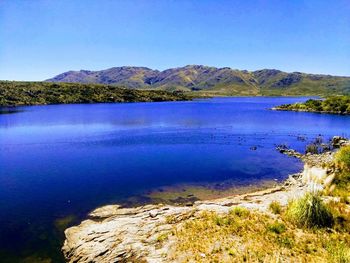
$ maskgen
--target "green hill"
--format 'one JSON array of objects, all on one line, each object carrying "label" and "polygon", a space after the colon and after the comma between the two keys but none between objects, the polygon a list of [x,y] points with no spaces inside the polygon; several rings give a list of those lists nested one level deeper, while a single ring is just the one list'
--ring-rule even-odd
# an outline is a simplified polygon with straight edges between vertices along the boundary
[{"label": "green hill", "polygon": [[350,77],[345,77],[326,75],[301,73],[299,72],[288,73],[273,69],[265,69],[256,71],[236,70],[229,68],[218,68],[199,65],[187,65],[189,66],[169,69],[162,71],[154,70],[144,67],[116,67],[99,71],[89,71],[85,70],[77,71],[69,71],[46,81],[51,82],[65,82],[96,83],[114,85],[122,85],[128,88],[135,89],[152,89],[173,91],[176,90],[195,92],[196,96],[209,95],[319,95],[324,96],[338,94],[350,94]]},{"label": "green hill", "polygon": [[110,85],[92,84],[68,83],[33,82],[4,81],[0,81],[0,106],[34,105],[47,104],[78,103],[120,102],[140,102],[163,101],[168,101],[187,100],[190,99],[181,92],[171,92],[159,90],[134,90]]}]

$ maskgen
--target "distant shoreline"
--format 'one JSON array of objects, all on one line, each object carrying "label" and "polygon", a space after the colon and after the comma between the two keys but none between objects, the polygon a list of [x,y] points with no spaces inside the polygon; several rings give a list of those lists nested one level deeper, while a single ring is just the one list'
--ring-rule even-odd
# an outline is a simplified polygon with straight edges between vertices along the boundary
[{"label": "distant shoreline", "polygon": [[310,99],[303,103],[287,104],[282,105],[271,108],[273,110],[288,111],[305,112],[309,112],[325,114],[349,115],[350,115],[350,96],[333,96],[325,99],[324,100]]},{"label": "distant shoreline", "polygon": [[350,115],[350,113],[333,112],[331,111],[320,111],[310,110],[294,109],[285,109],[277,107],[273,107],[272,109],[271,107],[271,110],[280,111],[286,111],[303,112],[314,113],[323,114],[327,114],[342,115],[347,116],[345,115]]}]

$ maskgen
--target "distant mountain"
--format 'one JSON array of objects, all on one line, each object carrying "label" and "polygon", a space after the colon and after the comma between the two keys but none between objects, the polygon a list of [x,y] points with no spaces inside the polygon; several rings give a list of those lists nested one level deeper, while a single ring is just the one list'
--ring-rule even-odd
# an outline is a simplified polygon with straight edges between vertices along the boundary
[{"label": "distant mountain", "polygon": [[96,83],[122,86],[135,89],[158,89],[171,91],[175,90],[192,91],[205,95],[315,95],[342,94],[350,94],[350,77],[345,77],[315,74],[309,74],[298,72],[288,73],[273,69],[265,69],[256,71],[236,70],[227,67],[223,68],[210,67],[199,65],[187,65],[189,66],[168,69],[163,71],[153,70],[146,67],[114,67],[109,69],[98,71],[90,71],[86,70],[74,71],[68,71],[46,81],[51,82]]}]

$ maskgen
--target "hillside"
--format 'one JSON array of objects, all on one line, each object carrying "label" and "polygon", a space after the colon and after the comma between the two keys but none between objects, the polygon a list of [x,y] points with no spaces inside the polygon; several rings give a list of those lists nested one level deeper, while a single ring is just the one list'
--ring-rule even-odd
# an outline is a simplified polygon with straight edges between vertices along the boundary
[{"label": "hillside", "polygon": [[189,66],[169,69],[162,71],[154,70],[144,67],[114,67],[109,69],[98,71],[90,71],[86,70],[74,71],[68,71],[45,81],[52,82],[65,82],[96,83],[114,85],[122,85],[129,88],[138,89],[156,89],[172,91],[177,90],[192,91],[199,95],[321,95],[344,94],[350,94],[350,77],[343,77],[327,75],[311,74],[302,73],[298,72],[288,73],[273,69],[265,69],[256,71],[236,70],[229,68],[218,68],[199,65],[187,65]]},{"label": "hillside", "polygon": [[82,103],[116,102],[140,102],[163,101],[169,101],[186,100],[189,99],[180,92],[169,92],[161,90],[132,90],[110,85],[92,84],[68,83],[31,82],[5,81],[0,81],[0,106],[34,105],[49,104]]}]

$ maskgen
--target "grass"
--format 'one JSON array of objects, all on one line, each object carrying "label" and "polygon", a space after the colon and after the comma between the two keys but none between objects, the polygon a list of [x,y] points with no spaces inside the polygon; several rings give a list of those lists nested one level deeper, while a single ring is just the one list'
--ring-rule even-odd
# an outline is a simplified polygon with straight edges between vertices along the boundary
[{"label": "grass", "polygon": [[333,196],[339,197],[342,203],[346,204],[350,204],[350,146],[345,146],[340,148],[338,152],[336,153],[334,158],[335,160],[335,167],[337,171],[335,178],[333,182],[333,185],[330,186],[330,192],[329,194]]},{"label": "grass", "polygon": [[334,223],[332,214],[331,214],[330,210],[326,204],[324,204],[320,196],[316,194],[308,193],[305,196],[299,199],[291,201],[287,207],[286,216],[290,221],[296,224],[300,227],[307,227],[311,228],[316,227],[332,227]]},{"label": "grass", "polygon": [[280,234],[286,231],[286,227],[283,223],[279,222],[278,223],[277,221],[273,223],[268,226],[267,229],[272,232],[278,234]]},{"label": "grass", "polygon": [[335,162],[339,169],[343,171],[345,173],[350,173],[350,146],[347,146],[340,148],[338,152],[335,155]]},{"label": "grass", "polygon": [[329,242],[328,246],[326,247],[328,254],[328,261],[333,263],[346,263],[350,262],[350,250],[349,245],[342,241],[331,241],[333,242]]},{"label": "grass", "polygon": [[281,214],[282,210],[282,208],[281,204],[277,201],[274,201],[270,203],[269,208],[272,213],[277,214]]},{"label": "grass", "polygon": [[164,233],[163,233],[157,236],[156,242],[157,241],[159,243],[161,243],[168,239],[169,235],[169,234],[170,233],[166,232]]},{"label": "grass", "polygon": [[266,214],[237,207],[233,209],[227,214],[219,214],[212,212],[204,212],[196,218],[191,220],[187,220],[182,224],[174,226],[173,235],[177,238],[176,247],[174,253],[170,255],[170,259],[179,262],[329,262],[327,260],[346,259],[349,248],[350,240],[350,236],[349,232],[335,232],[329,234],[326,229],[317,229],[301,228],[287,220],[283,216],[276,220]]}]

